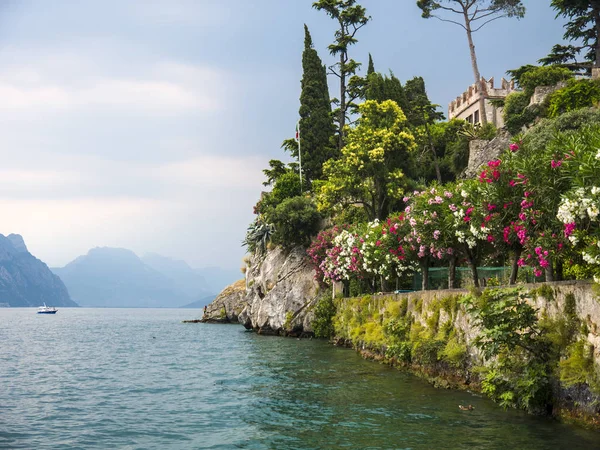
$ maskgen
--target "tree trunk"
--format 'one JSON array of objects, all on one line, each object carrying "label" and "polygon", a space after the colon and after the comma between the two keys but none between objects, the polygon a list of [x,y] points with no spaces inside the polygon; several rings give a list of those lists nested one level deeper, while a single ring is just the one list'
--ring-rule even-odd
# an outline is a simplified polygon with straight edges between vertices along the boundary
[{"label": "tree trunk", "polygon": [[380,275],[381,292],[385,293],[388,292],[389,292],[389,285],[385,277],[381,276]]},{"label": "tree trunk", "polygon": [[593,67],[598,68],[600,67],[600,8],[596,7],[593,10],[593,15],[595,23],[596,44],[595,53],[595,61]]},{"label": "tree trunk", "polygon": [[551,282],[555,281],[554,276],[552,261],[549,257],[548,259],[549,265],[545,269],[545,281],[550,282]]},{"label": "tree trunk", "polygon": [[511,264],[511,272],[509,281],[509,285],[513,285],[516,284],[519,266],[518,265],[518,261],[520,258],[522,250],[521,248],[515,250],[513,256]]},{"label": "tree trunk", "polygon": [[421,259],[422,279],[422,290],[429,290],[429,264],[428,257],[425,257]]},{"label": "tree trunk", "polygon": [[556,271],[555,275],[556,281],[563,281],[563,263],[561,260],[557,260],[556,265]]},{"label": "tree trunk", "polygon": [[485,96],[484,83],[482,82],[480,72],[478,68],[477,58],[475,50],[475,46],[473,40],[470,19],[467,9],[463,8],[463,10],[468,41],[472,66],[475,82],[479,86],[480,100],[479,98],[480,114],[480,119],[483,126],[487,125],[487,119],[485,103]]},{"label": "tree trunk", "polygon": [[453,290],[456,286],[456,258],[455,256],[451,256],[449,260],[448,281],[448,288]]},{"label": "tree trunk", "polygon": [[338,120],[339,124],[338,151],[344,147],[345,137],[344,133],[346,110],[346,80],[345,65],[347,58],[347,54],[344,50],[340,54],[340,93],[339,116]]},{"label": "tree trunk", "polygon": [[477,269],[477,266],[475,258],[470,248],[469,249],[467,245],[466,253],[469,267],[471,270],[472,277],[473,279],[474,287],[479,288],[480,286]]}]

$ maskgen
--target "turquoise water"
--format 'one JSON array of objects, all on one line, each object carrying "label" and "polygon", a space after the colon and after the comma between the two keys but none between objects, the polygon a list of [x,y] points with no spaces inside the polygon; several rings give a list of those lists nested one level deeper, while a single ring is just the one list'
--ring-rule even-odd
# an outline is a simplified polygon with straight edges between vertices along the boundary
[{"label": "turquoise water", "polygon": [[[62,309],[54,316],[35,315],[35,309],[0,309],[0,449],[456,449],[600,449],[600,434],[562,425],[550,420],[530,417],[516,411],[504,411],[486,399],[464,392],[437,390],[417,378],[360,358],[355,352],[330,346],[325,342],[259,336],[232,325],[181,324],[180,320],[198,317],[198,310],[126,309]],[[476,409],[466,412],[458,409],[459,404],[473,404]]]}]

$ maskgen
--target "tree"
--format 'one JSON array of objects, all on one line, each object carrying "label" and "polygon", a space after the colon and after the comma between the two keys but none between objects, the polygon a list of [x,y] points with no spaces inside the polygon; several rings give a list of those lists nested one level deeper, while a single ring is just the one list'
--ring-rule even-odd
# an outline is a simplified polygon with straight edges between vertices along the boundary
[{"label": "tree", "polygon": [[428,149],[432,157],[436,173],[437,183],[443,183],[436,151],[431,135],[430,128],[437,120],[442,120],[444,117],[443,113],[437,111],[438,105],[432,104],[427,95],[425,87],[425,83],[422,77],[415,77],[411,80],[408,80],[405,87],[405,94],[407,105],[407,113],[410,124],[417,127],[421,126],[424,130]]},{"label": "tree", "polygon": [[[337,149],[332,141],[335,132],[335,128],[332,118],[332,113],[328,87],[326,69],[313,46],[312,40],[308,27],[304,25],[305,34],[304,49],[302,57],[303,76],[301,82],[299,135],[303,177],[309,184],[313,181],[322,177],[322,166],[324,162],[338,155]],[[283,145],[291,154],[295,158],[299,159],[298,150],[298,143],[293,139],[287,139]]]},{"label": "tree", "polygon": [[[480,115],[483,125],[488,124],[485,109],[485,90],[479,69],[472,35],[490,22],[505,17],[511,17],[522,18],[526,12],[521,0],[418,0],[417,5],[422,11],[422,18],[429,18],[434,17],[442,21],[452,23],[461,27],[466,31],[475,83],[479,86],[480,94]],[[461,21],[452,20],[448,18],[451,13],[461,16]]]},{"label": "tree", "polygon": [[389,100],[381,103],[369,100],[359,106],[360,117],[356,127],[348,130],[347,143],[342,152],[340,159],[326,162],[323,170],[328,180],[320,186],[317,196],[319,210],[332,210],[353,206],[362,206],[365,210],[369,220],[386,218],[391,204],[395,201],[401,199],[407,182],[404,173],[412,151],[415,145],[413,136],[407,128],[406,116],[395,102]]},{"label": "tree", "polygon": [[[573,70],[592,67],[596,68],[600,67],[600,0],[552,0],[551,6],[557,11],[557,17],[561,16],[569,20],[565,26],[564,40],[577,42],[581,45],[555,45],[549,55],[538,62],[545,65],[554,64],[560,64]],[[585,62],[577,62],[577,56],[583,52]]]},{"label": "tree", "polygon": [[330,17],[338,22],[339,26],[335,33],[335,41],[328,46],[331,54],[340,58],[337,63],[329,67],[329,73],[339,78],[340,82],[340,98],[333,101],[339,106],[335,112],[338,135],[338,151],[345,145],[345,126],[348,118],[349,110],[353,105],[353,101],[360,96],[362,79],[355,75],[361,65],[348,56],[349,47],[357,42],[356,33],[371,19],[366,14],[366,8],[356,4],[356,0],[320,0],[312,4],[315,9],[325,11]]}]

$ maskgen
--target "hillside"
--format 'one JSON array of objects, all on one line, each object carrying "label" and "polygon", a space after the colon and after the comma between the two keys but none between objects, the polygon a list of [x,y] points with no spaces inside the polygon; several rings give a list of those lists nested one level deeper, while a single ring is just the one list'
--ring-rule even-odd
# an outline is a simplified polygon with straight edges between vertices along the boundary
[{"label": "hillside", "polygon": [[6,236],[0,235],[0,306],[21,307],[39,306],[44,303],[53,306],[65,306],[69,307],[78,306],[70,297],[67,289],[59,277],[52,273],[46,264],[32,255],[28,250],[22,237],[16,234]]}]

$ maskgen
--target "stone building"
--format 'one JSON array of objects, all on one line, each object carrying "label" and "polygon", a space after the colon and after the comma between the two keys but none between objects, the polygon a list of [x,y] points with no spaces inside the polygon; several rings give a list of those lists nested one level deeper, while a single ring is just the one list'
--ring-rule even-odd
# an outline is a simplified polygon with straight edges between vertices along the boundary
[{"label": "stone building", "polygon": [[449,120],[455,118],[463,119],[473,124],[481,124],[480,99],[482,95],[484,98],[487,121],[500,128],[504,125],[502,112],[502,108],[493,106],[490,100],[503,99],[515,90],[515,85],[514,80],[508,81],[503,78],[501,80],[501,85],[498,89],[494,85],[494,78],[486,80],[482,76],[481,83],[483,86],[483,92],[480,92],[480,88],[479,84],[472,84],[465,92],[450,103],[448,109],[448,116]]}]

